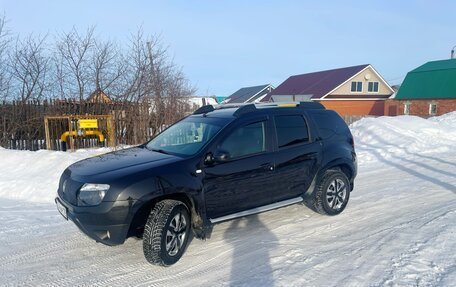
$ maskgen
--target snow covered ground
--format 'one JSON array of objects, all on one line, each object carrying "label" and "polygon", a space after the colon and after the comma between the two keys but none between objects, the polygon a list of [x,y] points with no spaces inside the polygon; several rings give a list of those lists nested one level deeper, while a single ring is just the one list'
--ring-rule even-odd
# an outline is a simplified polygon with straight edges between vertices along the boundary
[{"label": "snow covered ground", "polygon": [[303,205],[295,205],[265,213],[215,225],[211,240],[203,241],[194,239],[181,260],[174,266],[167,268],[156,267],[148,264],[143,257],[141,240],[129,239],[123,246],[109,247],[98,244],[86,237],[71,223],[62,218],[53,204],[58,178],[65,167],[74,161],[106,151],[100,150],[69,153],[43,151],[35,152],[0,150],[0,285],[46,285],[65,286],[84,285],[103,286],[107,285],[162,286],[424,286],[456,286],[456,112],[428,120],[410,116],[371,118],[361,120],[351,125],[359,158],[359,174],[347,209],[339,216],[327,217],[316,214]]}]

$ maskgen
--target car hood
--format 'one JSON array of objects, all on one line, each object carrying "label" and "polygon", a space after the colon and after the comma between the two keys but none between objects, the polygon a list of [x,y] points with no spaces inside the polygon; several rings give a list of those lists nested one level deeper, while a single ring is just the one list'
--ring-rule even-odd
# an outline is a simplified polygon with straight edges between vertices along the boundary
[{"label": "car hood", "polygon": [[100,155],[77,162],[68,167],[68,170],[72,176],[93,176],[101,174],[130,168],[142,165],[149,164],[153,166],[165,164],[181,159],[176,156],[152,151],[142,147],[134,147]]}]

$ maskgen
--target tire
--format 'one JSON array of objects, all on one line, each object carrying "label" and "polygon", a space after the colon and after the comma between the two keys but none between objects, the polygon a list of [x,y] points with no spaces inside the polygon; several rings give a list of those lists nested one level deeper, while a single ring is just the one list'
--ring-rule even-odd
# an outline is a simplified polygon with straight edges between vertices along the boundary
[{"label": "tire", "polygon": [[316,188],[313,202],[314,202],[313,206],[318,213],[331,216],[340,214],[345,208],[349,200],[350,192],[350,188],[349,182],[346,175],[342,172],[337,170],[327,170],[323,175]]},{"label": "tire", "polygon": [[187,246],[190,234],[190,227],[191,223],[188,209],[182,202],[174,200],[164,200],[157,203],[150,213],[144,229],[143,242],[143,252],[145,257],[148,262],[155,265],[168,266],[177,262],[183,254]]}]

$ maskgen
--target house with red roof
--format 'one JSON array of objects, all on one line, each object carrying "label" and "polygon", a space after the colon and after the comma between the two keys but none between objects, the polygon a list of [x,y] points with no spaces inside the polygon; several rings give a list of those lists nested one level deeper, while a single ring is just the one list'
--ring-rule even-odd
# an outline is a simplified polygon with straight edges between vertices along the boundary
[{"label": "house with red roof", "polygon": [[341,115],[354,115],[358,116],[371,115],[384,115],[385,105],[385,100],[389,98],[394,92],[392,88],[374,68],[369,64],[361,65],[316,72],[291,76],[262,99],[263,102],[278,102],[305,101],[309,100],[319,102],[329,109],[333,109]]}]

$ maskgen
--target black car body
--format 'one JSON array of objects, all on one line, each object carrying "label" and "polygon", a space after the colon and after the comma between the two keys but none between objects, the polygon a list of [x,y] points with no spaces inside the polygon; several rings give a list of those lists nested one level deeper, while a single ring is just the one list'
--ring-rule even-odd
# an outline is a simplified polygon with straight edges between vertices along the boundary
[{"label": "black car body", "polygon": [[[334,195],[334,201],[327,200],[326,205],[317,206],[317,211],[331,215],[341,212],[345,207],[348,195],[353,189],[357,168],[353,138],[346,124],[335,111],[327,110],[318,103],[308,102],[291,105],[271,104],[211,107],[206,105],[174,125],[191,125],[184,133],[177,129],[172,137],[173,143],[169,143],[169,138],[160,139],[135,147],[117,151],[83,160],[69,166],[61,176],[56,201],[59,209],[64,216],[71,220],[86,234],[98,242],[108,245],[122,244],[129,236],[141,236],[155,206],[164,199],[179,202],[187,208],[192,230],[199,237],[205,237],[207,229],[214,223],[267,210],[310,199],[317,204],[323,195],[316,195],[319,184],[331,170],[342,175],[339,185],[346,184],[347,193],[344,198]],[[180,131],[183,140],[192,139],[184,149],[179,145]],[[339,210],[324,210],[329,205],[340,206]],[[328,194],[339,184],[335,179],[332,188],[328,185]]]}]

